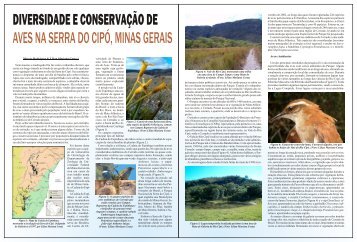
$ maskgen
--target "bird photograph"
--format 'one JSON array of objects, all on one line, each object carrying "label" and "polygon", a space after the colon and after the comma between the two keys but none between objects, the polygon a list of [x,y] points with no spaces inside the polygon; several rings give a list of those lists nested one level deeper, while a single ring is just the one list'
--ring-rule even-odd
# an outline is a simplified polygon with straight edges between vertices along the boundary
[{"label": "bird photograph", "polygon": [[97,195],[136,195],[136,164],[125,164],[103,163],[96,163],[96,170],[95,193]]},{"label": "bird photograph", "polygon": [[120,180],[119,183],[119,195],[136,195],[136,181],[132,180]]},{"label": "bird photograph", "polygon": [[117,182],[110,180],[106,180],[108,181],[96,181],[96,185],[95,194],[98,195],[118,195],[118,191],[119,192],[117,188],[118,186]]},{"label": "bird photograph", "polygon": [[[118,180],[133,180],[128,178],[131,177],[133,178],[133,176],[131,176],[131,174],[134,169],[134,167],[130,166],[129,167],[121,168],[120,167],[118,168],[119,169],[115,168],[116,173],[113,177],[113,179]],[[119,166],[121,165],[117,165]]]},{"label": "bird photograph", "polygon": [[136,180],[135,169],[136,165],[127,164],[123,164],[103,163],[96,163],[96,180]]},{"label": "bird photograph", "polygon": [[111,173],[107,166],[103,166],[103,168],[102,175],[105,180],[110,180],[111,178]]},{"label": "bird photograph", "polygon": [[268,108],[269,122],[268,139],[269,143],[344,143],[345,123],[345,96],[343,92],[331,93],[279,93],[275,92],[268,94]]}]

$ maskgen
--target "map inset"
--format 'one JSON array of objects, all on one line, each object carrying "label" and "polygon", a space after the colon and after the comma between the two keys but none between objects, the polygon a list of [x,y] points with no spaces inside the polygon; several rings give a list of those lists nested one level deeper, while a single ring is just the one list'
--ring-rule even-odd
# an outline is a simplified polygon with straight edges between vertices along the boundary
[{"label": "map inset", "polygon": [[53,194],[63,194],[64,188],[64,165],[65,147],[61,146],[62,147],[13,147],[13,156],[12,160],[13,166],[13,175],[12,210],[13,218],[45,218],[58,217],[59,215],[63,215],[62,200],[50,202],[52,198],[61,198],[61,196],[53,196]]},{"label": "map inset", "polygon": [[63,205],[62,200],[48,200],[46,204],[46,215],[49,216],[62,216],[63,214]]}]

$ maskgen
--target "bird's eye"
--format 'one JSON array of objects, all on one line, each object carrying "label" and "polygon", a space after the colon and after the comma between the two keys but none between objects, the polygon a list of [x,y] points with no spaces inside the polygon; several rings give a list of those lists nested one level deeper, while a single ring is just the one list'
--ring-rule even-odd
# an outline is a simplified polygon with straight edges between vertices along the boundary
[{"label": "bird's eye", "polygon": [[122,189],[126,190],[130,189],[132,185],[129,183],[125,184],[122,184],[124,185],[120,186]]},{"label": "bird's eye", "polygon": [[288,106],[288,111],[292,111],[293,109],[293,107],[291,105],[289,108]]}]

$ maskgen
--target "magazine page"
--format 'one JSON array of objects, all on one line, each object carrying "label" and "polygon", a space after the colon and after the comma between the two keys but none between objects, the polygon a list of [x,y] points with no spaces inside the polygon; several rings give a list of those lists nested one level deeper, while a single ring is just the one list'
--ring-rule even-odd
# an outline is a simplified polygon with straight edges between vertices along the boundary
[{"label": "magazine page", "polygon": [[[6,104],[5,187],[6,199],[5,203],[6,237],[173,237],[177,236],[177,158],[178,102],[177,55],[178,51],[177,24],[177,6],[163,5],[159,7],[151,5],[5,5],[5,11],[5,94]],[[157,235],[157,229],[163,230]]]},{"label": "magazine page", "polygon": [[352,5],[224,5],[180,5],[180,49],[185,49],[180,54],[180,108],[180,143],[180,158],[185,165],[180,166],[180,236],[191,237],[350,237],[352,233],[352,78]]},{"label": "magazine page", "polygon": [[2,111],[3,129],[1,129],[3,153],[1,199],[2,234],[5,241],[37,241],[41,240],[76,241],[82,239],[93,241],[162,241],[226,241],[231,240],[274,241],[278,239],[298,241],[323,240],[353,240],[354,194],[353,138],[354,48],[355,22],[353,1],[282,2],[267,3],[260,1],[170,1],[140,2],[136,0],[122,2],[106,1],[25,2],[6,0],[2,5],[3,60]]}]

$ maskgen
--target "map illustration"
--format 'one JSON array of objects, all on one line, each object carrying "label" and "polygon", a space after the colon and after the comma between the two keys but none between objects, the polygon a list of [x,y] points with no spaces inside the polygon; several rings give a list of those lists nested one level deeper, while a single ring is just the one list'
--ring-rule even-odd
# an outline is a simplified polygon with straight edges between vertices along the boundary
[{"label": "map illustration", "polygon": [[64,178],[64,165],[65,147],[46,147],[40,146],[42,147],[13,147],[13,155],[12,159],[13,171],[12,196],[12,212],[13,218],[58,218],[64,215],[63,210]]},{"label": "map illustration", "polygon": [[49,216],[62,216],[63,214],[63,204],[61,200],[52,200],[54,201],[48,200],[46,204],[46,215]]}]

